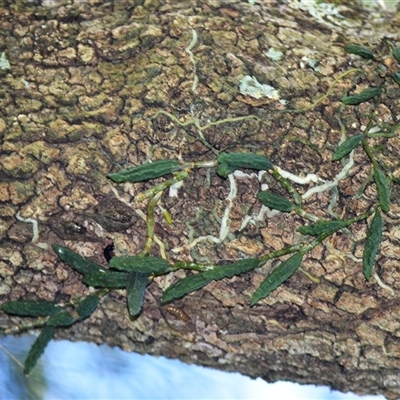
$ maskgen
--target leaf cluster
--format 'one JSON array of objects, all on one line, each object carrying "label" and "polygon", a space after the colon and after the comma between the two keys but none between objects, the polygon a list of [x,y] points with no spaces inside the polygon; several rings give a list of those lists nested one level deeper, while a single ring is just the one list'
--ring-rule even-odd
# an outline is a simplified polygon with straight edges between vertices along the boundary
[{"label": "leaf cluster", "polygon": [[[0,307],[4,312],[19,316],[37,318],[36,323],[22,325],[18,330],[27,329],[33,326],[43,328],[28,354],[24,368],[24,373],[29,374],[54,334],[56,328],[66,328],[90,316],[97,308],[101,297],[113,289],[126,289],[127,307],[132,317],[137,317],[141,312],[147,286],[151,283],[154,276],[168,274],[179,269],[195,270],[163,291],[161,302],[167,303],[201,289],[211,282],[240,275],[262,267],[268,260],[288,256],[269,272],[251,296],[250,305],[254,306],[291,277],[300,268],[305,255],[324,240],[338,231],[365,220],[373,214],[367,233],[363,256],[363,274],[368,281],[372,276],[376,258],[381,243],[383,227],[382,212],[388,212],[390,207],[391,188],[391,176],[380,165],[369,144],[370,133],[370,124],[364,132],[350,137],[338,146],[332,157],[333,162],[339,161],[361,146],[370,159],[373,170],[373,178],[378,194],[377,204],[368,211],[349,219],[320,220],[307,213],[303,208],[301,197],[287,179],[280,175],[279,171],[266,156],[252,153],[219,153],[216,160],[210,162],[184,163],[171,159],[161,160],[109,174],[107,178],[117,183],[129,182],[133,183],[147,181],[172,175],[168,180],[143,194],[140,199],[151,198],[148,209],[147,230],[147,238],[145,248],[138,256],[115,256],[111,258],[107,268],[74,252],[70,248],[56,244],[52,246],[58,257],[81,275],[84,284],[100,289],[95,293],[62,305],[40,300],[21,300],[5,303]],[[152,215],[154,208],[165,189],[186,178],[193,168],[202,168],[216,167],[217,174],[222,178],[226,178],[238,169],[248,169],[258,171],[266,171],[281,184],[292,198],[288,198],[269,191],[261,191],[256,195],[260,203],[269,208],[287,213],[295,213],[304,218],[308,218],[313,222],[296,230],[303,236],[303,242],[256,258],[243,259],[229,264],[206,266],[181,261],[171,264],[165,259],[149,255],[153,238],[154,216]],[[380,95],[385,84],[380,87],[369,88],[360,93],[341,98],[343,105],[355,105],[374,99]],[[347,44],[345,50],[372,62],[380,62],[379,58],[369,49],[356,44]],[[400,85],[400,74],[392,71],[387,75]],[[394,46],[392,56],[400,63],[400,49]],[[165,209],[162,213],[168,217],[168,224],[173,222]],[[0,328],[0,334],[7,333],[7,329]]]},{"label": "leaf cluster", "polygon": [[[345,52],[359,56],[364,59],[369,60],[373,63],[376,63],[376,68],[384,79],[382,85],[379,87],[371,87],[353,95],[342,97],[341,102],[346,105],[357,105],[375,98],[381,94],[382,90],[387,82],[387,78],[393,81],[400,86],[400,72],[391,67],[387,67],[388,64],[393,65],[400,63],[400,47],[392,46],[391,55],[384,58],[378,56],[370,49],[361,45],[353,43],[349,43],[344,46]],[[386,61],[391,58],[397,62],[394,63]]]}]

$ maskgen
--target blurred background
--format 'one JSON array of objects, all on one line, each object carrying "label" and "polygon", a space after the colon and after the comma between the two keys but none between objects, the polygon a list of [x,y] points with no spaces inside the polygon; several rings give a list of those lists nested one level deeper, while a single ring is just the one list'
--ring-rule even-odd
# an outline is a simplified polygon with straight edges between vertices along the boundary
[{"label": "blurred background", "polygon": [[66,399],[70,400],[97,399],[147,399],[203,399],[256,399],[317,400],[384,400],[384,396],[368,396],[360,397],[353,394],[344,394],[331,390],[327,387],[320,387],[283,382],[268,384],[260,379],[254,380],[236,373],[227,373],[216,370],[185,364],[177,360],[125,352],[118,348],[111,348],[105,345],[99,346],[87,343],[63,341],[51,342],[37,365],[29,377],[25,377],[22,372],[22,365],[31,345],[36,337],[31,334],[18,337],[11,336],[0,339],[0,400],[47,400]]}]

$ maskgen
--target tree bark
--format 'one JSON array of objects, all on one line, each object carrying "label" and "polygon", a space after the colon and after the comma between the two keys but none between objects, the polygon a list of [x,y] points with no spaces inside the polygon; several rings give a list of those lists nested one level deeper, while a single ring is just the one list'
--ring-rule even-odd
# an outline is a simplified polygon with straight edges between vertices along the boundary
[{"label": "tree bark", "polygon": [[[343,46],[350,41],[365,45],[384,59],[399,31],[399,16],[341,6],[343,18],[317,5],[308,9],[300,2],[176,1],[44,1],[33,4],[29,1],[5,2],[0,9],[0,49],[10,64],[1,68],[0,143],[0,303],[23,298],[64,302],[91,292],[78,274],[59,260],[49,245],[62,244],[105,265],[103,249],[113,241],[117,254],[136,254],[143,249],[147,227],[136,211],[146,212],[146,202],[134,202],[138,193],[152,187],[152,183],[114,185],[105,175],[150,160],[172,158],[187,161],[216,160],[215,151],[257,152],[268,157],[274,164],[301,177],[312,173],[331,181],[343,168],[331,158],[344,128],[349,136],[360,133],[372,115],[376,124],[395,125],[399,112],[399,86],[389,83],[379,100],[342,108],[339,98],[382,83],[376,63],[344,53]],[[382,394],[389,399],[400,398],[400,322],[398,220],[400,211],[398,189],[393,185],[391,210],[385,218],[384,235],[375,267],[380,279],[394,291],[379,286],[373,277],[368,283],[362,275],[361,256],[367,229],[365,221],[350,227],[353,236],[338,233],[306,255],[301,268],[320,280],[318,284],[300,272],[252,308],[248,301],[272,264],[251,273],[213,283],[167,307],[159,304],[163,288],[190,273],[181,272],[158,278],[149,286],[141,315],[135,320],[128,316],[124,290],[115,290],[101,300],[101,306],[90,318],[67,329],[57,329],[57,337],[120,346],[125,350],[177,358],[183,361],[262,378],[269,382],[284,380],[321,385],[362,394]],[[220,244],[205,240],[190,248],[192,239],[205,235],[219,236],[221,220],[227,207],[230,182],[219,177],[213,169],[192,170],[175,198],[164,193],[161,204],[173,217],[169,226],[158,209],[155,233],[165,246],[167,259],[219,264],[268,253],[296,243],[300,236],[295,230],[307,222],[294,214],[282,214],[256,221],[261,206],[256,197],[260,182],[253,176],[236,177],[238,192],[230,213],[228,237]],[[339,198],[334,212],[348,218],[370,209],[377,201],[375,184],[369,184],[362,198],[355,195],[371,169],[369,158],[357,149],[349,175],[339,183]],[[240,93],[240,82],[246,74],[274,87],[284,103],[264,97],[258,98]],[[400,140],[396,137],[373,140],[380,147],[380,160],[398,177]],[[333,194],[324,191],[305,200],[305,208],[322,218],[331,219],[327,210]],[[128,227],[113,224],[109,213],[125,203],[133,205],[122,212],[134,224]],[[352,68],[363,70],[343,77],[324,100],[315,107],[311,105],[329,89],[339,75]],[[24,320],[0,312],[0,326],[10,327]],[[32,243],[32,224],[18,220],[16,216],[38,220],[39,238]],[[270,48],[282,52],[281,60],[271,60]],[[253,216],[254,223],[240,229],[246,215]],[[396,61],[387,57],[387,68],[396,68]],[[281,113],[282,109],[307,109],[303,112]],[[302,194],[312,185],[295,186]],[[151,254],[160,255],[157,243]],[[279,192],[279,187],[270,180],[269,185]]]}]

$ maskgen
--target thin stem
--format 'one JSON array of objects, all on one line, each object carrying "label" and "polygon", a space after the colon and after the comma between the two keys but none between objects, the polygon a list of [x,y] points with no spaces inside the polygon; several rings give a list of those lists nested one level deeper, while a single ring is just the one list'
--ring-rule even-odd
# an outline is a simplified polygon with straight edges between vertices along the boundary
[{"label": "thin stem", "polygon": [[144,248],[138,255],[143,256],[147,256],[150,252],[153,244],[154,236],[154,228],[155,224],[154,211],[164,191],[160,191],[149,201],[147,211],[146,235],[146,240]]},{"label": "thin stem", "polygon": [[154,196],[163,191],[169,188],[179,181],[181,181],[187,177],[191,171],[190,168],[186,168],[177,173],[171,178],[156,186],[144,192],[138,194],[135,199],[138,202],[144,201],[144,200]]},{"label": "thin stem", "polygon": [[298,207],[302,208],[302,199],[298,192],[296,190],[290,183],[288,180],[281,176],[278,171],[274,168],[271,169],[267,172],[274,177],[278,182],[282,184],[287,191],[291,194],[295,202]]}]

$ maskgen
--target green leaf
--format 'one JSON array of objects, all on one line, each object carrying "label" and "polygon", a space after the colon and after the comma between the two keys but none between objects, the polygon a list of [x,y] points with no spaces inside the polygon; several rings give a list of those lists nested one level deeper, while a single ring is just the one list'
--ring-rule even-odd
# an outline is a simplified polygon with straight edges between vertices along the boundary
[{"label": "green leaf", "polygon": [[220,280],[226,278],[232,278],[233,276],[248,272],[260,266],[260,259],[255,258],[246,259],[240,260],[231,264],[223,265],[215,267],[206,271],[189,276],[180,280],[166,289],[162,296],[161,302],[165,303],[184,296],[187,294],[200,289],[208,284],[212,281]]},{"label": "green leaf", "polygon": [[47,345],[53,337],[54,333],[54,327],[50,326],[45,326],[36,340],[31,347],[27,357],[24,364],[24,375],[28,375],[35,366],[40,357],[43,353]]},{"label": "green leaf", "polygon": [[12,301],[5,303],[0,308],[5,312],[9,314],[13,314],[23,316],[39,317],[40,316],[48,316],[58,312],[63,309],[52,302],[40,300],[19,300],[17,301]]},{"label": "green leaf", "polygon": [[46,324],[47,326],[62,327],[60,326],[65,327],[70,326],[76,322],[76,319],[67,311],[62,311],[58,313],[49,318],[49,319]]},{"label": "green leaf", "polygon": [[374,166],[374,179],[377,187],[379,202],[379,204],[381,208],[384,212],[388,212],[390,208],[390,185],[388,180],[386,176],[378,167]]},{"label": "green leaf", "polygon": [[397,62],[400,63],[400,47],[394,47],[392,51],[392,53]]},{"label": "green leaf", "polygon": [[141,311],[142,306],[147,285],[150,274],[132,272],[128,274],[127,285],[127,295],[128,309],[131,316],[137,316]]},{"label": "green leaf", "polygon": [[378,209],[375,214],[371,222],[370,228],[368,229],[367,236],[364,248],[363,257],[363,274],[368,281],[372,275],[376,257],[381,241],[382,237],[383,223],[380,210]]},{"label": "green leaf", "polygon": [[302,261],[302,255],[299,251],[292,256],[288,259],[284,261],[269,274],[264,280],[253,294],[251,301],[251,306],[255,305],[258,301],[266,297],[274,290],[278,287],[289,278],[293,275],[300,266]]},{"label": "green leaf", "polygon": [[182,279],[168,287],[163,293],[161,300],[162,304],[170,301],[184,296],[187,294],[200,289],[210,283],[214,279],[203,275],[205,273],[200,273],[191,275]]},{"label": "green leaf", "polygon": [[255,269],[260,266],[260,260],[256,258],[249,258],[247,259],[243,259],[230,264],[218,266],[208,270],[202,273],[205,278],[212,280],[220,280],[226,278],[231,278],[237,275],[248,272]]},{"label": "green leaf", "polygon": [[350,96],[344,97],[341,100],[342,103],[346,105],[357,105],[363,102],[365,102],[379,95],[381,91],[381,87],[376,87],[374,88],[370,88],[363,91],[358,94]]},{"label": "green leaf", "polygon": [[349,225],[349,221],[337,220],[332,221],[321,221],[314,224],[309,225],[297,228],[297,231],[304,235],[317,236],[325,233],[329,233],[329,232],[333,233]]},{"label": "green leaf", "polygon": [[89,316],[95,311],[98,306],[99,302],[99,297],[96,295],[90,295],[81,301],[80,301],[76,308],[76,310],[79,316],[79,320],[83,320]]},{"label": "green leaf", "polygon": [[217,174],[222,177],[225,178],[236,170],[243,168],[258,170],[269,170],[273,168],[273,164],[265,157],[260,155],[249,153],[221,153],[218,157],[218,163]]},{"label": "green leaf", "polygon": [[129,272],[137,272],[150,274],[153,273],[157,275],[172,271],[171,265],[164,259],[151,256],[123,256],[119,257],[115,256],[110,260],[110,266],[116,269]]},{"label": "green leaf", "polygon": [[393,80],[400,86],[400,73],[398,72],[395,73],[391,75]]},{"label": "green leaf", "polygon": [[349,138],[340,145],[339,146],[334,153],[332,157],[332,161],[337,161],[341,159],[348,154],[363,140],[364,136],[364,134],[358,134],[360,135],[355,135]]},{"label": "green leaf", "polygon": [[90,260],[83,257],[77,253],[76,253],[67,247],[58,245],[53,243],[52,247],[55,252],[63,262],[64,262],[80,273],[84,275],[95,272],[99,271],[104,268]]},{"label": "green leaf", "polygon": [[295,207],[295,205],[284,197],[280,196],[274,194],[269,191],[262,191],[257,194],[258,198],[262,204],[272,209],[274,209],[283,212],[291,212]]},{"label": "green leaf", "polygon": [[175,171],[181,169],[182,165],[176,160],[160,160],[154,162],[141,165],[125,170],[115,173],[108,174],[107,177],[113,181],[118,183],[129,182],[135,183],[149,180],[161,177],[170,174]]},{"label": "green leaf", "polygon": [[356,44],[352,43],[348,43],[344,48],[347,53],[349,53],[357,55],[365,59],[371,59],[371,60],[375,59],[374,55],[371,50],[363,46]]},{"label": "green leaf", "polygon": [[124,272],[113,271],[107,270],[100,271],[93,273],[87,274],[82,281],[84,283],[89,286],[105,288],[126,288],[126,285],[128,274]]}]

